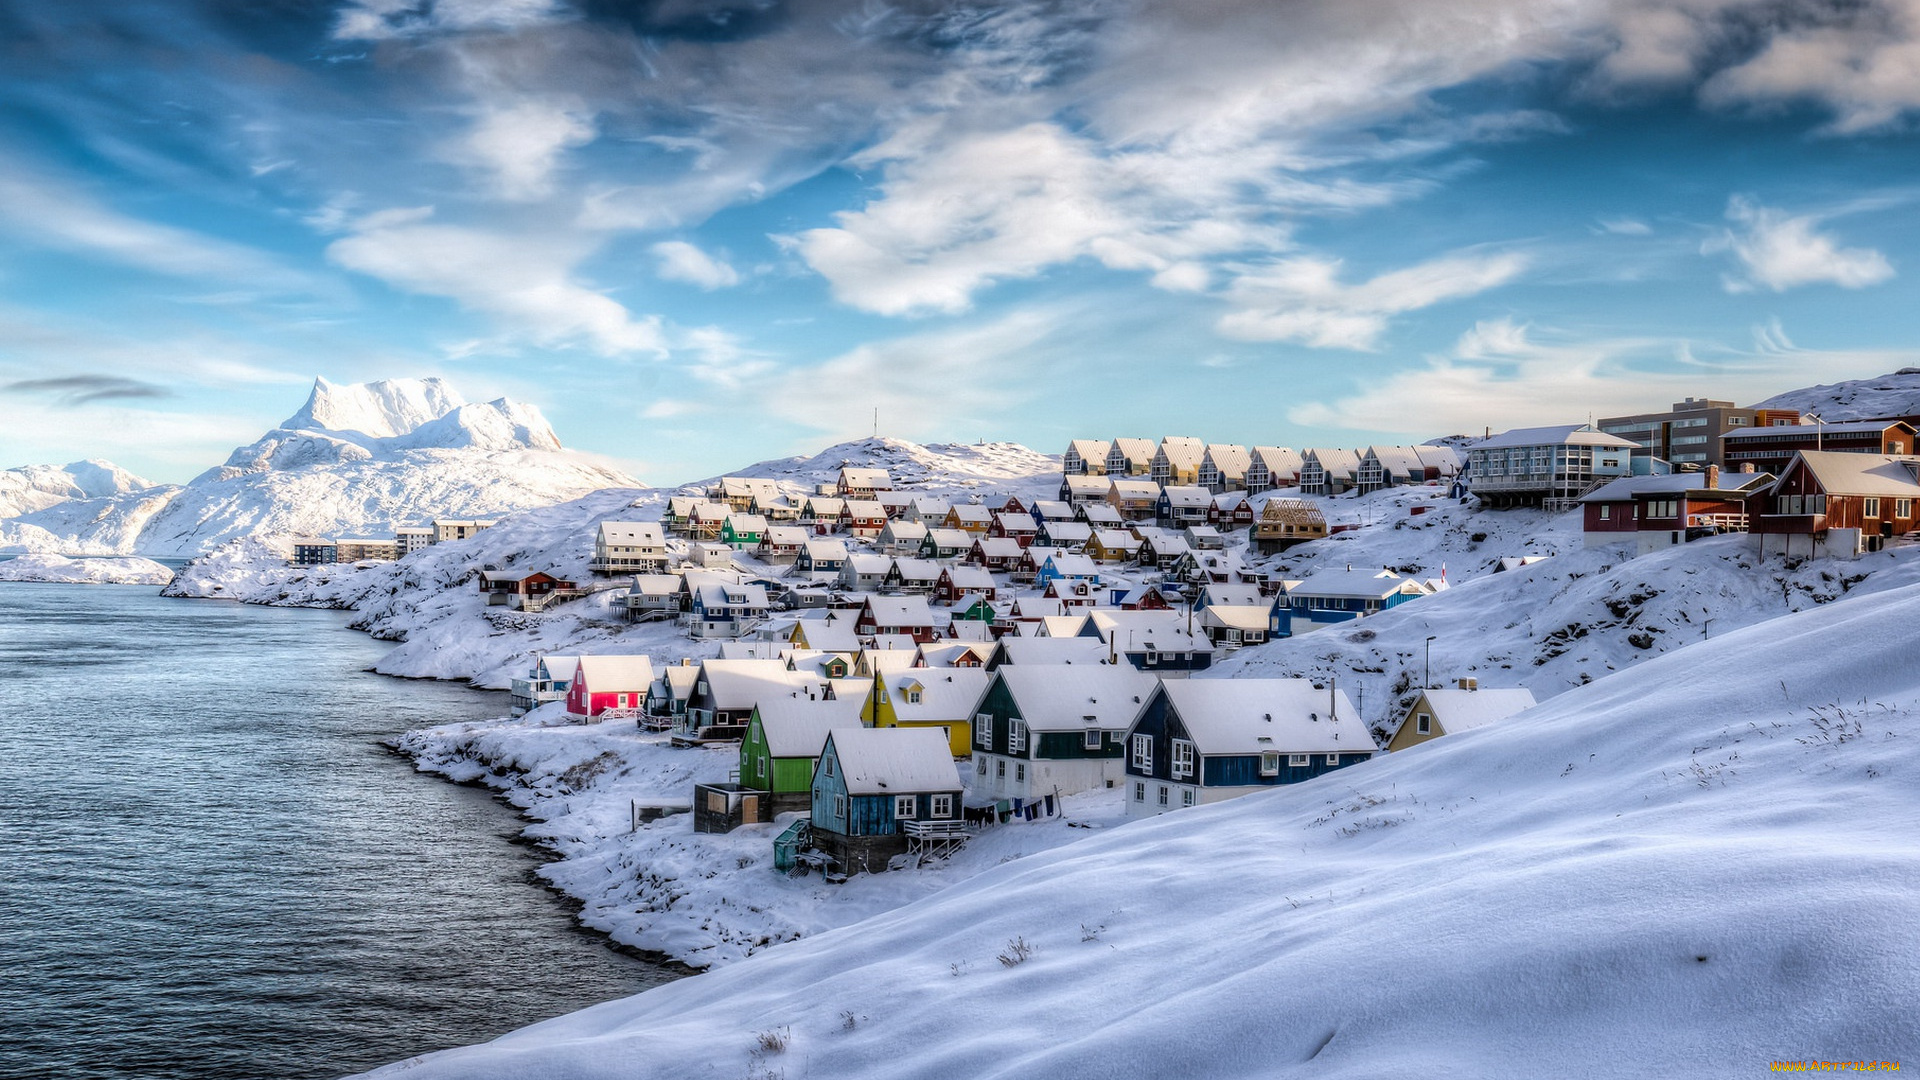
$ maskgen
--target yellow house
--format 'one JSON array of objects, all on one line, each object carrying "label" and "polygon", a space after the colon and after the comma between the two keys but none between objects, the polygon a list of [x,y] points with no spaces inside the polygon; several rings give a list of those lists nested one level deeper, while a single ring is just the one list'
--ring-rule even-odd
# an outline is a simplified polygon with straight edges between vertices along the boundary
[{"label": "yellow house", "polygon": [[1388,752],[1399,751],[1443,735],[1471,729],[1503,720],[1533,706],[1536,700],[1528,689],[1477,689],[1477,679],[1459,679],[1457,688],[1424,690],[1409,708],[1399,727],[1387,743]]},{"label": "yellow house", "polygon": [[989,674],[981,668],[911,668],[878,673],[861,715],[865,727],[943,728],[954,757],[965,757],[971,753],[971,721],[990,680]]}]

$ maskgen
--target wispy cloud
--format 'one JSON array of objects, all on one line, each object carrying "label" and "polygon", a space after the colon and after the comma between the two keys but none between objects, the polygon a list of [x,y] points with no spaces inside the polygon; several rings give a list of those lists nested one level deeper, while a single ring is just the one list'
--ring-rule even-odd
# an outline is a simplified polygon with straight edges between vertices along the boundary
[{"label": "wispy cloud", "polygon": [[589,144],[597,133],[593,122],[578,103],[522,99],[482,110],[472,130],[452,148],[454,160],[475,165],[487,175],[499,197],[512,201],[529,201],[545,198],[554,192],[553,174],[566,150]]},{"label": "wispy cloud", "polygon": [[688,283],[709,290],[733,286],[740,281],[738,272],[723,259],[713,256],[695,245],[684,241],[667,241],[654,244],[651,250],[659,261],[658,275],[663,279]]},{"label": "wispy cloud", "polygon": [[1856,290],[1892,279],[1896,270],[1882,252],[1869,248],[1844,248],[1836,238],[1817,229],[1831,214],[1810,213],[1795,215],[1780,209],[1763,206],[1747,196],[1736,195],[1731,198],[1725,215],[1734,225],[1711,238],[1702,247],[1703,254],[1732,253],[1744,273],[1723,278],[1729,292],[1745,292],[1757,286],[1779,292],[1804,285],[1826,283]]},{"label": "wispy cloud", "polygon": [[174,396],[174,391],[158,385],[124,377],[90,374],[13,381],[5,385],[6,391],[47,395],[63,406],[76,407],[99,402],[162,399]]},{"label": "wispy cloud", "polygon": [[1460,253],[1389,272],[1352,286],[1339,281],[1340,262],[1317,258],[1295,258],[1243,270],[1225,292],[1235,310],[1221,317],[1217,326],[1224,336],[1250,341],[1295,341],[1319,348],[1376,349],[1393,316],[1486,291],[1514,280],[1529,265],[1526,256],[1518,252]]}]

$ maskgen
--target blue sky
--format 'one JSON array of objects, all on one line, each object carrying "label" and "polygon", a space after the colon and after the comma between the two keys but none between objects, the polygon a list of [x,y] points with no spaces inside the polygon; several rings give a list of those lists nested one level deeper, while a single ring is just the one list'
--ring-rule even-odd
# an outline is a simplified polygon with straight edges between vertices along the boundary
[{"label": "blue sky", "polygon": [[920,440],[1014,439],[1056,453],[1070,436],[1196,434],[1211,441],[1348,446],[1648,409],[1694,393],[1752,401],[1783,389],[1915,365],[1920,2],[1385,0],[1071,0],[1033,4],[487,0],[0,2],[0,465],[106,457],[159,480],[185,480],[295,410],[311,381],[442,374],[475,400],[506,394],[541,406],[569,445],[609,456],[649,482],[670,483],[870,431]]}]

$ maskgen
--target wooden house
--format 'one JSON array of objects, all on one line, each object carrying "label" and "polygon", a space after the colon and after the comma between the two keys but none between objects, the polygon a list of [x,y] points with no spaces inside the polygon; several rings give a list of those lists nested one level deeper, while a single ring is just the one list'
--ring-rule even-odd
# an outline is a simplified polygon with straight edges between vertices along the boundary
[{"label": "wooden house", "polygon": [[1015,584],[1026,585],[1034,583],[1045,560],[1055,554],[1064,553],[1064,549],[1036,544],[1023,550],[1019,557],[1008,571],[1009,580]]},{"label": "wooden house", "polygon": [[964,757],[969,753],[972,717],[990,676],[981,668],[943,668],[911,667],[877,675],[861,720],[870,728],[926,728],[943,732],[953,757]]},{"label": "wooden house", "polygon": [[1295,636],[1330,625],[1349,621],[1386,610],[1428,593],[1427,588],[1418,581],[1403,579],[1391,570],[1346,569],[1318,571],[1287,590],[1284,604],[1276,606],[1275,636]]},{"label": "wooden house", "polygon": [[1775,478],[1763,473],[1723,473],[1718,466],[1709,466],[1705,471],[1622,477],[1608,482],[1579,500],[1583,510],[1583,536],[1586,546],[1631,543],[1639,554],[1721,532],[1747,532],[1751,518],[1749,508],[1757,512],[1763,505]]},{"label": "wooden house", "polygon": [[851,657],[859,651],[860,645],[854,626],[856,613],[846,609],[832,609],[821,616],[797,620],[790,631],[789,639],[798,649],[840,653]]},{"label": "wooden house", "polygon": [[1522,688],[1479,690],[1476,678],[1459,679],[1455,688],[1423,690],[1405,712],[1400,723],[1384,749],[1395,752],[1441,736],[1480,727],[1504,720],[1536,704],[1532,691]]},{"label": "wooden house", "polygon": [[1109,440],[1087,439],[1072,439],[1062,458],[1064,475],[1102,475],[1106,472],[1108,454],[1113,445]]},{"label": "wooden house", "polygon": [[888,521],[884,507],[879,502],[868,499],[848,499],[844,505],[841,524],[843,530],[854,536],[869,539],[878,537],[884,529]]},{"label": "wooden house", "polygon": [[580,595],[576,583],[542,571],[481,571],[478,578],[480,592],[486,597],[488,606],[506,606],[512,609],[539,612],[551,601]]},{"label": "wooden house", "polygon": [[1299,453],[1291,448],[1267,446],[1255,446],[1250,452],[1246,489],[1250,495],[1277,488],[1297,486],[1303,462]]},{"label": "wooden house", "polygon": [[1150,474],[1157,449],[1153,440],[1149,439],[1124,437],[1113,440],[1109,448],[1105,473],[1110,477],[1142,477]]},{"label": "wooden house", "polygon": [[754,584],[733,584],[715,581],[702,584],[692,589],[692,597],[687,614],[687,627],[689,636],[697,639],[736,638],[750,631],[770,614],[771,606],[763,586]]},{"label": "wooden house", "polygon": [[1035,575],[1034,584],[1043,586],[1052,581],[1069,578],[1081,578],[1098,585],[1101,578],[1099,567],[1090,555],[1056,551],[1045,557]]},{"label": "wooden house", "polygon": [[726,520],[734,512],[727,504],[719,502],[701,502],[692,507],[689,514],[688,533],[691,538],[698,540],[716,541],[720,539]]},{"label": "wooden house", "polygon": [[1071,612],[1098,606],[1105,593],[1099,585],[1084,578],[1062,578],[1049,580],[1042,590],[1042,599],[1059,601],[1064,611]]},{"label": "wooden house", "polygon": [[1153,482],[1162,486],[1184,486],[1197,484],[1202,459],[1205,453],[1205,445],[1197,437],[1167,436],[1162,439],[1150,462],[1149,475]]},{"label": "wooden house", "polygon": [[1223,532],[1250,527],[1258,518],[1252,502],[1244,492],[1233,491],[1216,495],[1208,505],[1206,524]]},{"label": "wooden house", "polygon": [[1762,554],[1852,557],[1863,551],[1877,550],[1891,537],[1906,535],[1920,526],[1915,514],[1920,496],[1920,457],[1829,451],[1799,451],[1767,494],[1750,529]]},{"label": "wooden house", "polygon": [[1007,635],[996,640],[986,662],[986,670],[993,671],[1009,664],[1024,664],[1048,666],[1067,665],[1105,665],[1108,659],[1107,647],[1099,640],[1085,637],[1065,638],[1050,638]]},{"label": "wooden house", "polygon": [[844,589],[854,592],[870,592],[879,590],[894,560],[887,555],[853,553],[848,555],[842,567],[839,582]]},{"label": "wooden house", "polygon": [[605,575],[664,572],[669,562],[663,530],[659,522],[631,522],[603,521],[597,526],[593,553],[589,565],[590,573]]},{"label": "wooden house", "polygon": [[837,497],[815,496],[808,498],[801,507],[799,524],[810,529],[817,535],[824,535],[841,530],[845,514],[845,500]]},{"label": "wooden house", "polygon": [[1725,432],[1719,437],[1727,470],[1747,469],[1781,476],[1799,451],[1846,452],[1896,457],[1915,454],[1917,445],[1914,425],[1901,420],[1883,419],[1832,423],[1807,422],[1748,427]]},{"label": "wooden house", "polygon": [[914,497],[908,493],[897,491],[881,491],[875,493],[874,500],[880,503],[888,520],[899,520],[905,516],[915,501]]},{"label": "wooden house", "polygon": [[981,537],[975,540],[966,558],[967,564],[993,571],[1008,572],[1020,558],[1026,547],[1014,538]]},{"label": "wooden house", "polygon": [[898,520],[915,523],[925,528],[944,527],[947,516],[952,504],[949,500],[926,496],[912,498],[908,507]]},{"label": "wooden house", "polygon": [[919,553],[924,558],[939,560],[957,560],[965,558],[972,548],[976,538],[964,530],[953,528],[940,527],[928,529]]},{"label": "wooden house", "polygon": [[756,704],[773,698],[816,699],[846,697],[864,698],[867,683],[861,679],[833,680],[813,673],[789,669],[787,661],[778,659],[709,659],[702,662],[686,704],[682,728],[687,735],[699,741],[725,741],[742,738]]},{"label": "wooden house", "polygon": [[972,724],[973,792],[976,798],[1040,802],[1088,790],[1117,787],[1124,779],[1123,749],[1131,724],[1158,681],[1154,677],[1128,667],[1085,663],[1065,665],[1013,664],[997,668],[975,708]]},{"label": "wooden house", "polygon": [[[1028,510],[1038,523],[1054,521],[1078,521],[1078,514],[1073,504],[1063,500],[1035,500]],[[1104,499],[1104,489],[1100,495]]]},{"label": "wooden house", "polygon": [[1422,460],[1417,448],[1410,446],[1384,446],[1375,445],[1367,448],[1361,453],[1355,475],[1355,486],[1362,494],[1390,487],[1423,484],[1428,478],[1425,464]]},{"label": "wooden house", "polygon": [[763,532],[756,548],[756,558],[771,565],[789,565],[795,563],[800,552],[812,535],[810,531],[798,526],[769,524]]},{"label": "wooden house", "polygon": [[795,558],[794,572],[815,581],[832,581],[839,577],[846,564],[848,553],[845,542],[829,539],[811,539],[802,544]]},{"label": "wooden house", "polygon": [[1009,495],[1001,505],[995,509],[995,514],[1031,514],[1031,508],[1017,495]]},{"label": "wooden house", "polygon": [[1186,612],[1141,610],[1131,611],[1095,608],[1090,609],[1082,636],[1096,639],[1107,647],[1110,663],[1127,662],[1137,669],[1167,679],[1180,679],[1211,667],[1216,649]]},{"label": "wooden house", "polygon": [[1063,478],[1058,500],[1076,506],[1081,506],[1106,499],[1109,494],[1111,483],[1107,477],[1096,475],[1068,475]]},{"label": "wooden house", "polygon": [[1299,486],[1302,493],[1325,496],[1341,494],[1352,489],[1356,483],[1360,457],[1355,450],[1335,448],[1310,448],[1303,452]]},{"label": "wooden house", "polygon": [[1251,543],[1257,553],[1273,554],[1307,541],[1325,538],[1328,534],[1328,526],[1323,513],[1316,504],[1303,499],[1269,498],[1262,509],[1260,519],[1251,529]]},{"label": "wooden house", "polygon": [[688,532],[693,510],[707,500],[696,496],[674,496],[669,498],[667,508],[662,518],[662,525],[670,532],[684,534]]},{"label": "wooden house", "polygon": [[985,662],[992,649],[990,642],[960,640],[950,638],[918,646],[912,668],[946,668],[955,667],[977,669],[984,669]]},{"label": "wooden house", "polygon": [[1225,545],[1225,538],[1214,525],[1194,525],[1188,527],[1180,534],[1190,550],[1223,550]]},{"label": "wooden house", "polygon": [[699,676],[699,669],[690,658],[683,658],[680,663],[659,669],[659,675],[649,687],[645,705],[645,712],[640,722],[645,727],[656,730],[665,730],[683,722],[688,702],[694,692]]},{"label": "wooden house", "polygon": [[1250,451],[1244,446],[1233,444],[1210,444],[1205,447],[1195,482],[1214,494],[1235,490],[1245,490],[1248,470],[1251,464]]},{"label": "wooden house", "polygon": [[811,782],[810,843],[839,874],[884,871],[894,857],[908,854],[915,843],[944,840],[955,843],[966,837],[961,815],[962,781],[946,743],[937,731],[922,729],[873,729],[850,727],[830,731]]},{"label": "wooden house", "polygon": [[627,620],[631,622],[651,621],[672,618],[680,613],[680,595],[681,577],[669,574],[641,574],[634,577],[627,591],[625,607]]},{"label": "wooden house", "polygon": [[1172,486],[1161,489],[1155,516],[1161,525],[1174,528],[1184,528],[1190,525],[1207,523],[1210,519],[1213,496],[1206,488],[1197,486]]},{"label": "wooden house", "polygon": [[576,659],[576,668],[567,690],[567,713],[579,722],[595,722],[611,718],[638,719],[644,710],[648,693],[655,678],[651,661],[647,656],[608,656],[582,655]]},{"label": "wooden house", "polygon": [[765,793],[764,816],[756,820],[769,820],[781,813],[810,810],[812,775],[831,729],[859,726],[864,700],[856,695],[831,698],[768,697],[755,704],[739,753],[739,784]]},{"label": "wooden house", "polygon": [[719,478],[708,492],[710,500],[727,503],[736,512],[751,512],[756,498],[769,501],[780,498],[778,484],[770,479],[727,476]]},{"label": "wooden house", "polygon": [[945,528],[951,530],[962,530],[975,537],[986,536],[992,524],[992,513],[984,506],[962,503],[951,506],[943,523]]},{"label": "wooden house", "polygon": [[801,507],[784,496],[777,493],[768,494],[762,493],[755,496],[748,508],[748,512],[760,515],[766,519],[770,525],[797,525],[801,514]]},{"label": "wooden house", "polygon": [[879,550],[895,555],[921,555],[929,531],[926,525],[904,518],[888,521],[876,541]]},{"label": "wooden house", "polygon": [[1208,604],[1199,609],[1199,623],[1202,630],[1217,647],[1228,650],[1236,649],[1242,646],[1265,643],[1273,633],[1275,620],[1274,604],[1269,601],[1250,604]]},{"label": "wooden house", "polygon": [[1155,530],[1142,537],[1136,560],[1142,566],[1167,571],[1192,550],[1182,535],[1162,530]]},{"label": "wooden house", "polygon": [[894,559],[881,585],[881,592],[931,595],[936,589],[942,569],[941,564],[931,560],[899,557]]},{"label": "wooden house", "polygon": [[1080,519],[1094,529],[1109,528],[1127,528],[1129,519],[1107,501],[1087,505],[1079,508]]},{"label": "wooden house", "polygon": [[510,685],[510,715],[518,716],[549,702],[566,700],[571,683],[578,666],[576,655],[551,654],[538,658],[525,677],[513,679]]},{"label": "wooden house", "polygon": [[1279,785],[1296,783],[1370,759],[1376,749],[1369,731],[1341,690],[1317,688],[1310,680],[1238,678],[1158,682],[1128,729],[1125,761],[1127,814],[1131,817],[1150,816],[1170,810],[1225,800]]},{"label": "wooden house", "polygon": [[1116,478],[1108,481],[1107,504],[1124,521],[1151,521],[1158,513],[1160,498],[1160,485],[1151,480]]},{"label": "wooden house", "polygon": [[879,635],[908,635],[917,643],[923,643],[937,638],[935,621],[924,596],[874,597],[865,600],[855,621],[856,633],[865,639]]},{"label": "wooden house", "polygon": [[1131,562],[1138,558],[1142,543],[1137,535],[1127,531],[1111,529],[1094,530],[1084,550],[1087,557],[1097,562],[1113,564]]},{"label": "wooden house", "polygon": [[1083,551],[1086,543],[1092,536],[1092,526],[1080,521],[1050,519],[1040,523],[1034,542],[1039,545],[1071,551]]},{"label": "wooden house", "polygon": [[1033,543],[1038,531],[1038,524],[1032,516],[1023,512],[1001,511],[993,516],[986,535],[992,538],[1015,539],[1023,548]]},{"label": "wooden house", "polygon": [[872,500],[876,492],[893,490],[894,486],[887,469],[844,466],[839,471],[836,484],[836,494],[850,500]]},{"label": "wooden house", "polygon": [[935,600],[946,605],[971,604],[973,598],[983,598],[990,601],[996,598],[998,588],[992,573],[982,567],[968,566],[950,566],[942,569],[934,590]]}]

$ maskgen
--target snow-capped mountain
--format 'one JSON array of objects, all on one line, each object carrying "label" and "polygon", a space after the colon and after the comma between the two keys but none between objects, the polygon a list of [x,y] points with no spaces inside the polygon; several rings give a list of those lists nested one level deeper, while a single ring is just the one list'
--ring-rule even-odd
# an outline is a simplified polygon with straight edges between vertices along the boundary
[{"label": "snow-capped mountain", "polygon": [[104,498],[154,487],[153,483],[113,464],[102,460],[86,460],[61,466],[51,465],[24,466],[0,471],[0,519],[36,512],[68,501]]},{"label": "snow-capped mountain", "polygon": [[1817,415],[1827,422],[1843,422],[1849,420],[1920,415],[1920,368],[1909,367],[1881,376],[1802,388],[1785,392],[1757,403],[1754,408],[1789,408]]},{"label": "snow-capped mountain", "polygon": [[186,485],[100,492],[99,497],[51,502],[0,522],[0,549],[87,554],[193,555],[233,538],[355,533],[388,534],[393,527],[436,517],[486,517],[566,501],[601,488],[640,486],[632,478],[592,457],[564,448],[536,407],[508,400],[469,404],[442,379],[398,379],[342,386],[320,378],[303,406],[282,424]]}]

